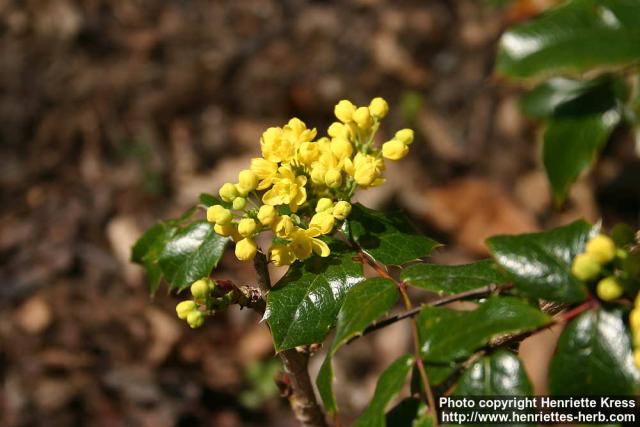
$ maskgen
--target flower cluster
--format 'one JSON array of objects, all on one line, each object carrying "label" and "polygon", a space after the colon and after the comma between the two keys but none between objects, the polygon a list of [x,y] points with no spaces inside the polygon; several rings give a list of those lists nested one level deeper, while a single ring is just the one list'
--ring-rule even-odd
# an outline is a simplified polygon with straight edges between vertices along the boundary
[{"label": "flower cluster", "polygon": [[338,120],[329,126],[326,136],[318,138],[316,129],[310,129],[300,120],[295,117],[282,127],[271,127],[264,132],[260,140],[262,157],[252,159],[249,167],[239,173],[237,183],[225,183],[218,192],[223,203],[211,206],[207,209],[207,220],[215,224],[214,229],[217,234],[230,237],[236,242],[235,255],[241,261],[251,260],[258,250],[256,237],[265,231],[272,234],[268,255],[269,261],[278,266],[289,265],[298,260],[305,260],[315,253],[323,258],[330,254],[330,249],[322,237],[331,234],[339,223],[349,215],[351,208],[350,199],[356,189],[374,187],[384,183],[385,159],[398,160],[405,157],[413,140],[413,130],[407,129],[398,130],[393,138],[380,146],[376,145],[374,138],[381,122],[388,112],[388,104],[383,98],[375,98],[366,106],[358,107],[344,99],[335,106],[334,113]]},{"label": "flower cluster", "polygon": [[185,320],[191,328],[199,328],[204,322],[205,316],[213,314],[216,310],[220,310],[240,300],[242,296],[236,289],[222,285],[208,278],[204,278],[194,282],[190,287],[192,299],[183,301],[177,304],[176,308],[176,312],[179,318]]},{"label": "flower cluster", "polygon": [[613,240],[606,235],[600,234],[590,239],[586,245],[585,252],[577,255],[574,259],[572,265],[572,272],[574,276],[581,280],[590,282],[599,279],[596,286],[596,292],[599,298],[605,301],[612,301],[621,297],[624,292],[624,288],[615,274],[614,269],[610,266],[617,256],[624,257],[625,251],[621,249],[617,249]]}]

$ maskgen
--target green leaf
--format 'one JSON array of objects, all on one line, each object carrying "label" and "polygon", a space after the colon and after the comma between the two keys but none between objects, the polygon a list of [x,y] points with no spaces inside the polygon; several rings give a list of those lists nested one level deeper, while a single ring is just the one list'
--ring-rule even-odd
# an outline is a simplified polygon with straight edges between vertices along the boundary
[{"label": "green leaf", "polygon": [[264,317],[270,325],[276,351],[280,351],[298,346],[322,341],[335,324],[338,313],[348,290],[358,283],[364,280],[361,264],[354,261],[356,254],[343,244],[334,241],[331,245],[331,255],[325,259],[315,256],[304,262],[297,262],[291,266],[285,275],[267,295],[267,307]]},{"label": "green leaf", "polygon": [[625,326],[622,310],[617,310],[602,308],[586,312],[571,321],[565,328],[559,340],[558,345],[550,366],[549,387],[551,394],[569,396],[592,395],[636,395],[640,389],[640,373],[634,364],[630,338]]},{"label": "green leaf", "polygon": [[393,307],[398,297],[398,291],[396,286],[391,280],[382,278],[370,278],[356,285],[348,291],[338,315],[336,333],[335,337],[328,352],[319,372],[316,382],[326,410],[330,413],[335,413],[337,409],[332,387],[333,374],[332,367],[332,358],[339,347],[345,344],[352,338],[362,333],[364,329]]},{"label": "green leaf", "polygon": [[221,205],[228,209],[232,209],[232,203],[224,201],[217,197],[207,193],[201,193],[199,196],[199,200],[202,205],[209,207],[215,205]]},{"label": "green leaf", "polygon": [[162,271],[159,262],[159,256],[165,245],[167,240],[176,232],[178,228],[165,223],[158,223],[147,230],[133,246],[131,256],[131,261],[140,264],[145,268],[149,285],[150,293],[152,295],[156,293],[162,277]]},{"label": "green leaf", "polygon": [[386,427],[385,414],[385,408],[389,403],[401,390],[404,385],[408,373],[412,368],[414,361],[413,357],[409,355],[405,355],[393,362],[381,375],[378,380],[372,401],[353,425],[353,427]]},{"label": "green leaf", "polygon": [[428,412],[428,407],[419,399],[412,397],[404,399],[391,409],[386,415],[386,425],[392,427],[431,427],[433,424],[433,418]]},{"label": "green leaf", "polygon": [[604,146],[621,119],[621,114],[615,109],[604,112],[596,113],[590,115],[556,118],[549,120],[544,135],[543,158],[545,170],[553,191],[554,198],[558,204],[565,200],[571,185],[579,176],[594,160],[596,156]]},{"label": "green leaf", "polygon": [[498,74],[515,78],[527,78],[556,73],[582,73],[594,68],[613,69],[625,67],[640,60],[640,3],[636,0],[573,0],[565,2],[533,20],[513,27],[502,35],[500,40],[496,67]]},{"label": "green leaf", "polygon": [[401,279],[409,285],[429,290],[429,291],[448,294],[454,294],[479,288],[491,284],[498,284],[503,283],[507,280],[504,274],[498,270],[493,260],[483,260],[472,264],[458,265],[439,265],[422,263],[413,265],[403,270],[401,274]]},{"label": "green leaf", "polygon": [[571,264],[574,257],[583,251],[587,240],[598,232],[598,228],[583,221],[577,221],[565,226],[540,233],[525,234],[510,236],[495,236],[488,239],[487,243],[498,264],[502,266],[511,276],[516,287],[528,295],[537,298],[568,303],[580,302],[587,297],[587,291],[585,285],[571,274]]},{"label": "green leaf", "polygon": [[628,94],[624,81],[619,77],[612,75],[605,75],[594,79],[585,81],[560,77],[551,79],[541,84],[528,93],[524,95],[521,101],[522,111],[529,116],[537,118],[587,116],[597,113],[601,113],[617,108],[618,104],[624,101]]},{"label": "green leaf", "polygon": [[440,244],[418,233],[410,223],[405,215],[398,213],[384,213],[369,209],[359,204],[354,204],[347,222],[348,234],[360,247],[364,252],[378,262],[387,265],[400,265],[412,260],[429,255]]},{"label": "green leaf", "polygon": [[213,225],[201,219],[171,233],[166,240],[158,257],[158,262],[164,276],[169,283],[171,288],[184,289],[196,280],[208,276],[221,258],[229,238],[223,237],[214,232]]},{"label": "green leaf", "polygon": [[459,311],[438,307],[427,307],[421,311],[418,320],[419,335],[421,342],[421,353],[426,361],[439,363],[452,361],[467,357],[479,348],[487,344],[493,337],[508,333],[518,334],[537,329],[549,323],[551,319],[543,313],[523,300],[512,297],[490,297],[474,311]]},{"label": "green leaf", "polygon": [[529,396],[533,394],[532,386],[521,362],[517,356],[505,350],[501,349],[489,356],[484,357],[477,361],[464,372],[453,394],[455,396]]}]

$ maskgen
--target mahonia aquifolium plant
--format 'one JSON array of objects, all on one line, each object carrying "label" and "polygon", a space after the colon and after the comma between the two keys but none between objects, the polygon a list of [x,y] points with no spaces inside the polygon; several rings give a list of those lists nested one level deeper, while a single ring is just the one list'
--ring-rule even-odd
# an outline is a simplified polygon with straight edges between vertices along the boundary
[{"label": "mahonia aquifolium plant", "polygon": [[[321,257],[329,257],[330,249],[322,237],[333,233],[339,224],[349,216],[351,209],[350,201],[356,189],[376,187],[384,183],[385,160],[399,160],[406,156],[415,136],[412,129],[402,129],[396,132],[393,138],[380,146],[376,144],[375,137],[381,122],[390,109],[384,98],[376,97],[366,106],[357,106],[347,100],[342,100],[333,108],[337,120],[330,125],[325,136],[318,138],[316,128],[310,129],[299,118],[292,118],[285,126],[267,128],[260,140],[262,157],[252,159],[247,169],[239,171],[237,183],[225,183],[219,190],[220,199],[230,205],[215,204],[207,208],[207,221],[214,224],[214,231],[222,236],[231,237],[235,243],[235,256],[242,261],[252,261],[258,250],[257,237],[265,232],[271,234],[272,242],[267,251],[269,261],[277,266],[286,266],[298,261],[303,261],[315,254]],[[205,313],[210,312],[206,294],[215,288],[214,282],[203,279],[195,282],[190,288],[195,301],[182,301],[176,308],[179,317],[186,320],[193,329],[202,325]],[[203,302],[206,309],[201,311],[197,302]]]}]

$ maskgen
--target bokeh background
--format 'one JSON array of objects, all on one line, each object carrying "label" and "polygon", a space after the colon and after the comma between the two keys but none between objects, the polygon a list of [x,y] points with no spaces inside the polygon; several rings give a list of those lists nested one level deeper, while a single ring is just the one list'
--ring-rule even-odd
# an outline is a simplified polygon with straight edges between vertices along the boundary
[{"label": "bokeh background", "polygon": [[[141,269],[129,263],[130,246],[146,227],[159,219],[175,216],[194,204],[200,191],[214,192],[258,153],[260,132],[296,116],[323,132],[331,122],[333,105],[344,97],[363,105],[376,95],[385,97],[393,109],[382,130],[383,137],[404,126],[414,127],[417,137],[410,156],[389,169],[385,186],[359,194],[360,200],[372,207],[405,209],[420,229],[448,245],[433,256],[435,262],[462,263],[487,256],[483,241],[488,235],[538,230],[582,217],[611,224],[622,220],[638,226],[640,171],[629,136],[621,131],[607,148],[596,171],[575,186],[568,204],[558,211],[550,205],[549,190],[540,164],[536,125],[519,114],[518,101],[521,88],[492,76],[497,39],[506,25],[528,16],[553,1],[521,1],[500,9],[480,0],[348,0],[342,1],[280,0],[185,0],[168,2],[145,0],[0,0],[0,426],[287,426],[296,424],[271,381],[279,368],[267,329],[252,312],[232,309],[193,332],[174,316],[175,296],[162,291],[150,300]],[[343,348],[337,356],[338,398],[348,421],[368,403],[378,372],[409,346],[409,329],[399,324]],[[554,330],[525,345],[525,359],[538,391],[544,391],[545,358],[552,351]],[[223,259],[216,276],[247,284],[252,282],[252,270],[229,255]],[[311,365],[317,371],[320,355]]]}]

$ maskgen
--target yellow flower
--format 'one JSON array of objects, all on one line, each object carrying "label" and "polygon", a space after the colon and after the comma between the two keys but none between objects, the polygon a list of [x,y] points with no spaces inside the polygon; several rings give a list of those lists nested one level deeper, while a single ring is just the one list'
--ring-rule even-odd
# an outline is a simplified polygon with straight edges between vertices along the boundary
[{"label": "yellow flower", "polygon": [[278,219],[273,225],[273,230],[277,237],[284,238],[288,238],[294,230],[295,226],[291,218],[287,215],[281,215]]},{"label": "yellow flower", "polygon": [[616,247],[614,241],[609,237],[601,234],[594,237],[587,242],[585,252],[590,254],[596,258],[601,265],[607,264],[614,259],[616,251]]},{"label": "yellow flower", "polygon": [[264,132],[261,138],[261,146],[264,159],[273,162],[287,162],[291,160],[295,153],[295,145],[290,138],[283,138],[283,129],[275,127],[271,127]]},{"label": "yellow flower", "polygon": [[338,138],[349,139],[350,132],[348,127],[342,123],[338,122],[333,122],[329,127],[327,131],[328,135],[334,138]]},{"label": "yellow flower", "polygon": [[186,320],[190,327],[195,329],[196,328],[201,327],[204,322],[204,314],[198,310],[194,310],[189,313]]},{"label": "yellow flower", "polygon": [[244,189],[249,192],[256,189],[258,182],[258,178],[254,172],[250,170],[243,170],[238,174],[239,185]]},{"label": "yellow flower", "polygon": [[230,236],[235,241],[239,240],[242,238],[238,232],[237,228],[235,223],[231,223],[223,225],[216,224],[213,231],[222,236],[228,237]]},{"label": "yellow flower", "polygon": [[300,206],[305,202],[307,196],[305,186],[307,179],[305,176],[295,176],[290,167],[284,166],[278,169],[278,177],[275,181],[271,189],[264,194],[262,198],[264,203],[272,206],[288,204],[292,212],[296,212]]},{"label": "yellow flower", "polygon": [[251,164],[250,169],[256,176],[260,181],[257,187],[257,190],[263,190],[271,186],[278,175],[278,167],[277,163],[266,160],[262,158],[255,158],[251,160]]},{"label": "yellow flower", "polygon": [[288,140],[295,148],[300,146],[303,142],[307,142],[311,141],[315,138],[316,134],[316,129],[307,129],[306,124],[298,118],[292,118],[288,123],[283,129],[282,138]]},{"label": "yellow flower", "polygon": [[340,100],[334,109],[335,116],[341,121],[345,123],[352,121],[353,114],[356,110],[356,108],[350,101],[346,100]]},{"label": "yellow flower", "polygon": [[345,201],[338,201],[335,205],[332,213],[335,218],[339,220],[344,220],[349,215],[351,211],[351,204]]},{"label": "yellow flower", "polygon": [[581,280],[586,281],[591,280],[597,277],[600,273],[601,267],[597,259],[592,255],[587,253],[583,253],[577,255],[574,259],[572,265],[572,272],[574,276]]},{"label": "yellow flower", "polygon": [[341,172],[337,169],[329,169],[325,175],[324,180],[325,184],[330,188],[336,188],[340,186],[342,182],[342,177]]},{"label": "yellow flower", "polygon": [[232,202],[238,195],[238,193],[236,188],[234,184],[230,183],[226,183],[220,188],[219,193],[220,197],[226,202]]},{"label": "yellow flower", "polygon": [[405,143],[398,139],[393,139],[383,144],[382,149],[382,153],[385,158],[392,160],[399,160],[406,156],[409,150],[408,146]]},{"label": "yellow flower", "polygon": [[197,309],[197,306],[195,302],[191,300],[187,300],[179,303],[176,307],[176,311],[178,318],[185,320],[189,314],[193,311]]},{"label": "yellow flower", "polygon": [[309,228],[314,228],[320,231],[321,234],[329,234],[332,230],[334,226],[335,222],[335,218],[331,213],[325,212],[319,212],[314,215],[311,219],[309,226]]},{"label": "yellow flower", "polygon": [[344,169],[349,175],[353,176],[357,184],[363,187],[368,187],[380,185],[384,182],[384,179],[380,178],[381,173],[384,169],[384,163],[382,159],[378,159],[373,156],[361,153],[357,153],[353,160],[349,159],[345,159]]},{"label": "yellow flower", "polygon": [[255,220],[251,218],[244,218],[239,221],[238,227],[238,233],[244,237],[249,237],[253,235],[257,230],[258,226]]},{"label": "yellow flower", "polygon": [[275,266],[279,266],[290,265],[295,261],[295,257],[293,253],[287,245],[279,244],[275,243],[277,244],[273,244],[269,250],[269,259]]},{"label": "yellow flower", "polygon": [[206,279],[201,279],[194,282],[190,287],[190,291],[193,297],[197,299],[204,299],[208,296],[211,289],[210,283]]},{"label": "yellow flower", "polygon": [[244,238],[236,243],[235,252],[236,257],[242,261],[248,261],[254,258],[256,254],[257,250],[257,246],[254,240],[248,238]]},{"label": "yellow flower", "polygon": [[257,216],[259,221],[264,225],[270,225],[276,220],[278,215],[276,210],[273,206],[269,205],[262,205],[259,210]]},{"label": "yellow flower", "polygon": [[393,139],[397,139],[401,141],[407,145],[409,145],[413,142],[414,138],[414,131],[411,129],[406,128],[396,132]]},{"label": "yellow flower", "polygon": [[320,154],[320,150],[317,143],[305,141],[300,146],[298,150],[298,161],[305,165],[309,165],[313,163],[313,162],[317,160]]},{"label": "yellow flower", "polygon": [[234,210],[242,210],[245,208],[247,199],[243,197],[236,197],[233,201],[232,206]]},{"label": "yellow flower", "polygon": [[371,127],[372,123],[370,112],[367,107],[360,107],[355,110],[352,116],[352,120],[355,121],[359,128],[367,130]]},{"label": "yellow flower", "polygon": [[349,157],[353,154],[353,145],[346,138],[333,138],[330,144],[331,152],[337,159],[343,159]]},{"label": "yellow flower", "polygon": [[334,205],[333,201],[331,199],[327,198],[323,198],[319,199],[316,206],[315,211],[319,213],[320,212],[330,211],[333,209]]},{"label": "yellow flower", "polygon": [[624,290],[618,281],[613,277],[608,277],[599,281],[596,290],[599,297],[604,301],[612,301],[617,299],[623,294]]},{"label": "yellow flower", "polygon": [[389,110],[389,107],[387,103],[384,99],[380,97],[376,97],[369,103],[369,108],[371,115],[379,119],[384,118],[387,114]]},{"label": "yellow flower", "polygon": [[325,181],[324,180],[325,176],[327,172],[327,168],[323,164],[319,162],[315,162],[311,168],[310,176],[313,183],[317,185],[323,185]]},{"label": "yellow flower", "polygon": [[207,210],[207,221],[217,224],[224,225],[229,223],[232,219],[232,213],[227,209],[220,205],[212,205]]},{"label": "yellow flower", "polygon": [[322,257],[326,257],[330,254],[330,250],[327,244],[321,240],[316,238],[320,233],[319,229],[311,228],[306,230],[298,228],[292,233],[291,238],[290,248],[297,259],[304,260],[310,257],[312,253],[316,253]]}]

